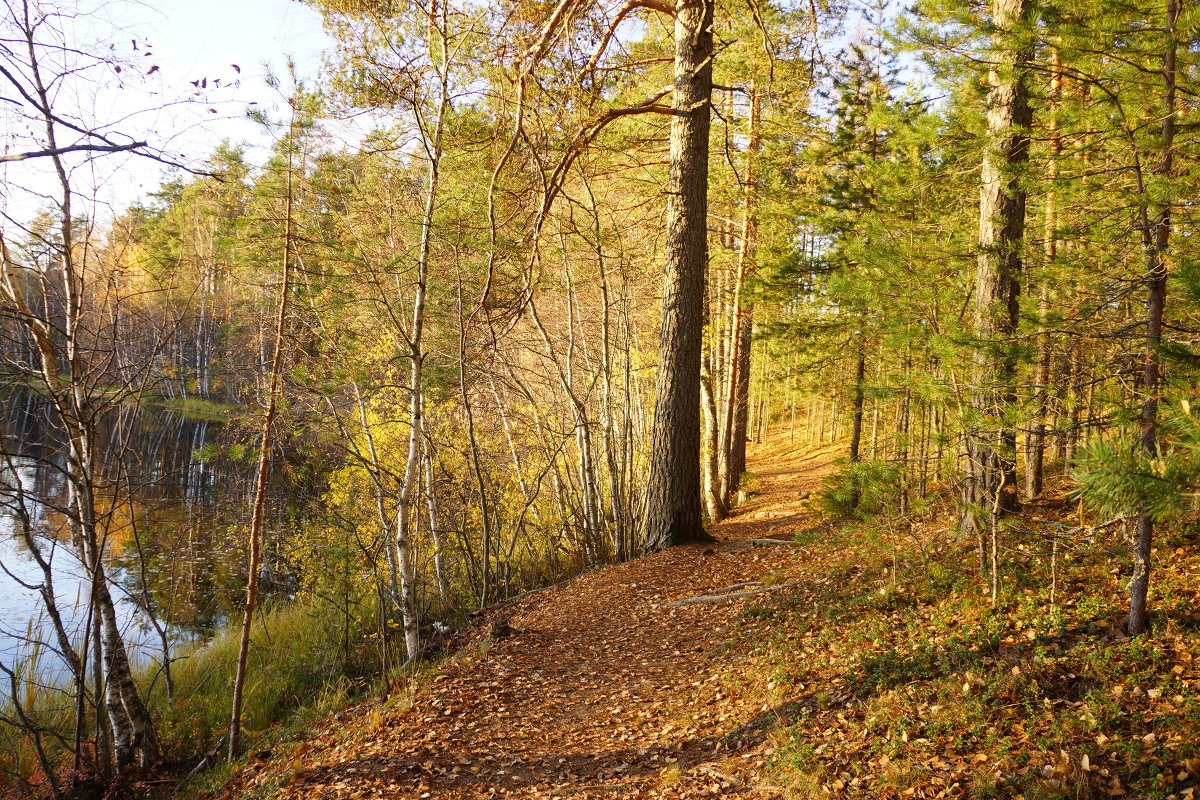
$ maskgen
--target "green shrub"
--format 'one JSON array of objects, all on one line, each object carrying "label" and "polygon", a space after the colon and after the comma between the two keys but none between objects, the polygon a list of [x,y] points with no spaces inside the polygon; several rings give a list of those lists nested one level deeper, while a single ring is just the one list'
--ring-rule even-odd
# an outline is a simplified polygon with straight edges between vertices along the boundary
[{"label": "green shrub", "polygon": [[824,478],[820,489],[816,495],[817,504],[824,512],[841,517],[853,516],[862,519],[878,514],[898,499],[905,472],[904,466],[892,462],[880,460],[863,461],[853,464],[841,459],[839,472]]}]

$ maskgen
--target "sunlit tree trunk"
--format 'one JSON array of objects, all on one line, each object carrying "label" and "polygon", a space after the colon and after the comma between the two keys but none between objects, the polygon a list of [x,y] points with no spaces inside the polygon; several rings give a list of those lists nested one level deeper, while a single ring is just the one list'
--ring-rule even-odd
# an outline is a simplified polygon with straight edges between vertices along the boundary
[{"label": "sunlit tree trunk", "polygon": [[726,370],[727,381],[720,467],[721,494],[727,501],[736,494],[741,474],[746,470],[746,447],[748,433],[751,342],[754,308],[746,293],[746,283],[755,272],[758,243],[758,182],[756,161],[761,150],[761,91],[752,80],[750,86],[747,151],[743,195],[743,223],[736,275],[732,291],[732,326],[729,349],[729,363]]},{"label": "sunlit tree trunk", "polygon": [[[1161,379],[1161,348],[1168,272],[1166,259],[1172,223],[1172,204],[1169,199],[1156,202],[1152,217],[1147,205],[1141,167],[1137,169],[1141,197],[1140,217],[1143,246],[1147,263],[1146,281],[1148,289],[1146,312],[1146,337],[1143,355],[1144,362],[1141,388],[1145,395],[1140,415],[1141,432],[1140,443],[1149,458],[1156,458],[1158,445],[1158,409]],[[1160,150],[1154,173],[1159,176],[1169,176],[1172,167],[1176,117],[1176,25],[1180,11],[1179,0],[1167,0],[1165,25],[1166,45],[1162,60],[1163,93]],[[1135,533],[1133,574],[1129,584],[1130,599],[1127,632],[1132,636],[1144,633],[1149,625],[1147,597],[1151,570],[1151,550],[1155,521],[1145,504],[1138,507]]]},{"label": "sunlit tree trunk", "polygon": [[652,451],[642,543],[647,551],[709,538],[703,527],[700,498],[700,376],[705,272],[707,265],[707,213],[709,140],[713,45],[713,5],[711,0],[684,0],[677,6],[675,24],[675,67],[667,208],[666,261]]},{"label": "sunlit tree trunk", "polygon": [[718,471],[721,458],[719,441],[716,399],[714,389],[714,380],[708,366],[711,356],[705,352],[704,359],[705,363],[701,375],[701,409],[703,424],[702,450],[701,451],[703,484],[702,495],[706,512],[710,523],[717,523],[729,516],[725,499],[721,494]]},{"label": "sunlit tree trunk", "polygon": [[987,99],[987,131],[980,190],[979,229],[975,295],[975,337],[973,416],[967,431],[968,473],[964,486],[966,506],[963,523],[974,528],[983,517],[992,520],[1018,507],[1015,464],[1016,433],[1011,421],[1005,419],[1015,400],[1016,357],[1012,338],[1017,331],[1022,267],[1021,248],[1024,236],[1026,193],[1019,173],[1028,159],[1029,129],[1032,115],[1028,100],[1027,65],[1032,47],[1023,41],[1032,35],[1029,0],[992,0],[993,33]]},{"label": "sunlit tree trunk", "polygon": [[274,340],[266,381],[265,408],[260,431],[260,442],[254,483],[247,569],[247,583],[232,696],[230,724],[228,735],[228,757],[231,761],[238,755],[241,745],[243,697],[247,675],[251,630],[258,599],[261,564],[261,544],[266,523],[268,485],[270,470],[271,442],[283,381],[284,342],[290,302],[292,271],[295,257],[294,218],[295,197],[293,157],[295,145],[296,117],[294,112],[288,135],[284,213],[283,249],[279,288],[273,328]]}]

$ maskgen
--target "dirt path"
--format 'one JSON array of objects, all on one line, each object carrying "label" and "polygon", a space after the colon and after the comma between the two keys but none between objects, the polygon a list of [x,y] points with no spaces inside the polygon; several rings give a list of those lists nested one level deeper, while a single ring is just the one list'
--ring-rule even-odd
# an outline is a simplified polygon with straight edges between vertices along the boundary
[{"label": "dirt path", "polygon": [[753,625],[742,620],[752,598],[711,605],[663,608],[663,603],[748,581],[784,582],[804,557],[804,547],[744,547],[745,540],[760,537],[786,538],[809,520],[801,499],[829,469],[832,453],[801,454],[778,448],[752,453],[751,468],[759,472],[757,494],[727,522],[710,528],[720,544],[679,547],[585,575],[570,583],[538,593],[511,609],[512,636],[491,642],[479,637],[405,708],[358,706],[329,721],[296,754],[249,767],[235,783],[261,797],[296,798],[595,798],[776,797],[780,791],[759,781],[770,711],[746,685],[766,679],[743,671],[744,648],[728,644]]}]

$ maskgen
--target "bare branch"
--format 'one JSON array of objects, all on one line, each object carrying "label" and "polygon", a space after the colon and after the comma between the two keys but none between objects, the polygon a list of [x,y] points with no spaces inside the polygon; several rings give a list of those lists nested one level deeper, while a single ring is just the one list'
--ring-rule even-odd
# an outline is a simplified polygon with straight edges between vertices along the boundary
[{"label": "bare branch", "polygon": [[11,155],[0,156],[0,163],[21,161],[43,157],[55,156],[73,152],[117,152],[128,151],[147,146],[148,142],[134,142],[124,145],[97,145],[79,144],[70,146],[32,151]]}]

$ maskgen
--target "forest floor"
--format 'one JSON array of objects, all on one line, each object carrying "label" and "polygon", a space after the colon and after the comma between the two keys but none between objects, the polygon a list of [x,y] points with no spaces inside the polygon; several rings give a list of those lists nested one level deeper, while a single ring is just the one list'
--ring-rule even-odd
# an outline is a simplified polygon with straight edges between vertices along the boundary
[{"label": "forest floor", "polygon": [[[709,529],[719,542],[680,547],[595,571],[535,594],[483,619],[413,692],[346,708],[314,726],[302,740],[250,759],[216,796],[223,798],[589,798],[1024,797],[1028,798],[1143,797],[1186,800],[1199,794],[1200,760],[1200,525],[1191,522],[1159,536],[1154,635],[1131,640],[1119,633],[1127,559],[1119,530],[1080,526],[1075,505],[1056,496],[1028,508],[1002,540],[1002,600],[993,607],[970,542],[960,541],[945,506],[863,522],[832,521],[810,509],[808,497],[835,468],[833,450],[809,452],[780,441],[752,452],[755,494],[726,521]],[[674,600],[758,590],[723,602],[671,606]],[[512,628],[502,639],[491,635],[501,618]]]},{"label": "forest floor", "polygon": [[[778,587],[813,569],[807,549],[789,543],[790,532],[813,517],[802,500],[831,468],[832,455],[775,452],[751,465],[759,474],[755,495],[728,520],[709,529],[719,542],[678,547],[586,574],[570,582],[541,591],[501,612],[513,632],[496,640],[482,623],[456,655],[441,663],[439,674],[413,697],[358,705],[333,715],[287,756],[250,762],[225,789],[228,795],[287,798],[466,798],[506,796],[528,798],[661,798],[778,796],[779,790],[762,782],[768,736],[775,719],[771,705],[733,685],[749,680],[745,649],[734,645],[748,599],[668,608],[663,604],[750,581]],[[747,546],[751,539],[781,538],[781,546]]]}]

